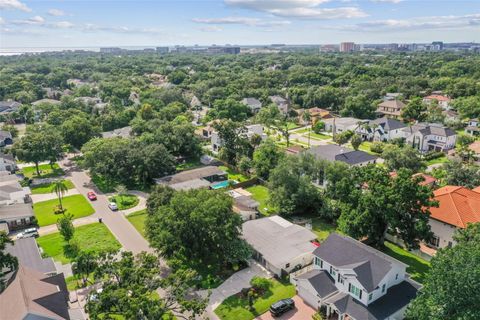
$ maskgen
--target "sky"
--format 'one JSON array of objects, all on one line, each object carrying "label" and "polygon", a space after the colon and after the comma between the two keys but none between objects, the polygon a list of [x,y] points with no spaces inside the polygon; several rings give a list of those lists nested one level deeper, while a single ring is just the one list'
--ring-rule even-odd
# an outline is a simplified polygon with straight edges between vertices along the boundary
[{"label": "sky", "polygon": [[216,44],[259,45],[276,43],[291,44],[334,44],[344,41],[352,41],[358,43],[428,43],[433,41],[456,42],[480,41],[480,0],[262,0],[141,0],[137,1],[125,0],[0,0],[0,48],[25,47],[79,47],[124,46],[206,45]]}]

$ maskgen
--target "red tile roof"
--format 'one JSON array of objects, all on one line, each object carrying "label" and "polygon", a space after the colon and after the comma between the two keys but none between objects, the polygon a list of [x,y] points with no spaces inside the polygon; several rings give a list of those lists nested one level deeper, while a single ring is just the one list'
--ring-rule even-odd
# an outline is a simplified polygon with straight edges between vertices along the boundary
[{"label": "red tile roof", "polygon": [[450,101],[451,99],[449,97],[441,95],[430,95],[426,97],[423,99],[428,99],[432,100],[435,99],[439,101]]},{"label": "red tile roof", "polygon": [[467,189],[468,188],[457,186],[446,186],[434,191],[434,198],[439,204],[438,208],[433,207],[429,209],[431,214],[431,218],[441,221],[460,228],[466,228],[467,224],[480,222],[480,193],[476,192],[479,188],[474,189],[475,191]]}]

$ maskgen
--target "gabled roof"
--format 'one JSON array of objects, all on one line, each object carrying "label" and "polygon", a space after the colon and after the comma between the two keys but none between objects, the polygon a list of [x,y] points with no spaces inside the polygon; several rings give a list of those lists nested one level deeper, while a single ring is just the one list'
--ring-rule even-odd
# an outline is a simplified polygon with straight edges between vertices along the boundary
[{"label": "gabled roof", "polygon": [[321,298],[324,298],[339,290],[335,286],[334,281],[329,274],[324,270],[314,269],[310,271],[303,274],[299,275],[297,279],[303,279],[309,282],[316,291]]},{"label": "gabled roof", "polygon": [[384,101],[378,105],[378,107],[387,108],[401,109],[405,107],[406,106],[402,101],[398,100],[394,99],[396,100],[390,100]]},{"label": "gabled roof", "polygon": [[341,161],[346,163],[350,165],[354,165],[370,161],[376,160],[378,157],[359,150],[354,150],[344,147],[332,144],[327,145],[322,145],[313,147],[305,152],[312,154],[317,158],[324,159],[328,161]]},{"label": "gabled roof", "polygon": [[[50,277],[46,276],[42,273],[24,266],[20,266],[13,276],[9,279],[9,283],[5,290],[0,294],[0,320],[20,319],[24,319],[28,314],[35,315],[44,319],[52,319],[56,320],[69,319],[67,299],[67,292],[64,278],[62,274]],[[8,313],[3,311],[8,309]]]},{"label": "gabled roof", "polygon": [[27,238],[23,239],[19,239],[14,242],[14,245],[7,244],[6,251],[17,258],[20,265],[31,268],[43,273],[48,274],[56,273],[57,271],[54,262],[52,258],[42,258],[40,251],[34,238]]},{"label": "gabled roof", "polygon": [[434,191],[434,200],[438,201],[439,205],[439,208],[434,207],[428,208],[431,214],[430,217],[436,220],[450,224],[459,228],[466,228],[468,223],[475,223],[480,222],[480,193],[476,192],[479,189],[470,190],[464,187],[458,186],[446,186]]},{"label": "gabled roof", "polygon": [[451,129],[440,124],[432,123],[433,124],[425,123],[420,123],[404,128],[403,131],[412,134],[418,132],[422,134],[423,135],[434,135],[447,137],[456,135],[455,131]]},{"label": "gabled roof", "polygon": [[391,118],[384,117],[382,118],[376,119],[369,122],[370,125],[377,125],[382,127],[386,130],[394,130],[407,127],[405,126],[407,125],[402,122]]},{"label": "gabled roof", "polygon": [[333,232],[313,253],[316,256],[337,268],[341,268],[352,269],[357,275],[357,279],[368,292],[373,291],[385,277],[392,268],[395,263],[407,267],[403,263],[380,252],[364,244],[349,237],[340,235]]},{"label": "gabled roof", "polygon": [[449,97],[441,95],[430,95],[423,98],[427,100],[432,100],[434,99],[440,101],[450,101],[451,99]]}]

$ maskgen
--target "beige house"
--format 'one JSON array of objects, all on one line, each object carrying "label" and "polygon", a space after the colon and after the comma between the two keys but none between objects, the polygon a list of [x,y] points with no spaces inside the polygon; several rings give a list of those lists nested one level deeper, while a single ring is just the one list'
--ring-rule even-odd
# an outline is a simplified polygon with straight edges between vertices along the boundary
[{"label": "beige house", "polygon": [[386,117],[400,118],[402,109],[406,106],[402,101],[398,100],[387,100],[389,101],[384,101],[378,105],[377,110],[376,112],[381,115],[388,116]]}]

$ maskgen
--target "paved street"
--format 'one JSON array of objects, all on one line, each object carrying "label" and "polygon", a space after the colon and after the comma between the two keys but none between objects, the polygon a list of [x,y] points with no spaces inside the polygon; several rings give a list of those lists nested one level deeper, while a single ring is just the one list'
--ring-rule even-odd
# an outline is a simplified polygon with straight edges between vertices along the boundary
[{"label": "paved street", "polygon": [[84,195],[93,190],[97,195],[97,200],[90,202],[95,210],[95,214],[89,217],[97,219],[101,217],[103,222],[107,226],[117,239],[125,250],[130,251],[136,254],[143,251],[152,252],[152,250],[149,246],[148,242],[144,239],[126,218],[122,212],[112,212],[108,207],[108,197],[94,186],[86,172],[77,167],[74,162],[67,159],[65,159],[59,162],[59,163],[66,173],[66,177],[70,179],[74,184],[79,193]]}]

